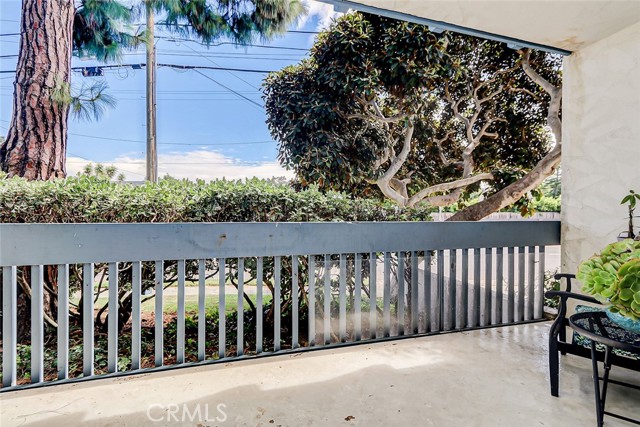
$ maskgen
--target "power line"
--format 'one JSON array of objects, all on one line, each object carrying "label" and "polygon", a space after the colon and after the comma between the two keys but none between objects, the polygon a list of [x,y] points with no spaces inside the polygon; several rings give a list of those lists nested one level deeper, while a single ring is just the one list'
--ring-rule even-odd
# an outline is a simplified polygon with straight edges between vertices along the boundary
[{"label": "power line", "polygon": [[[228,71],[243,72],[267,74],[275,71],[273,70],[261,70],[241,68],[217,67],[194,65],[164,64],[157,64],[158,67],[164,67],[176,69],[191,70],[203,69],[207,70]],[[130,67],[136,69],[140,69],[146,66],[146,63],[137,63],[133,64],[104,65],[98,66],[80,66],[72,67],[71,70],[76,72],[80,72],[86,69],[91,68],[106,70]],[[0,70],[0,74],[16,73],[16,70]]]},{"label": "power line", "polygon": [[[214,61],[209,58],[204,56],[191,47],[187,45],[184,46],[196,53],[203,58],[218,67],[220,67],[220,65]],[[237,79],[243,82],[249,86],[255,89],[259,89],[256,86],[242,78],[236,75],[232,72],[231,71],[227,71],[227,73],[231,74],[233,76]]]},{"label": "power line", "polygon": [[[202,101],[213,102],[233,102],[242,101],[245,99],[235,98],[157,98],[157,101],[179,101],[192,102],[196,101],[198,102]],[[144,101],[147,99],[142,96],[136,98],[116,97],[117,101]],[[13,93],[0,93],[0,96],[7,97],[13,97]]]},{"label": "power line", "polygon": [[[224,146],[243,145],[266,144],[273,143],[276,141],[268,140],[262,140],[260,141],[232,142],[210,143],[193,143],[171,142],[160,142],[159,145],[173,145],[196,146]],[[70,135],[94,139],[105,140],[120,142],[146,143],[146,140],[140,140],[121,138],[104,137],[100,136],[81,134],[71,132],[67,133]],[[1,122],[9,123],[9,120],[0,119]],[[2,125],[1,126],[6,127]]]},{"label": "power line", "polygon": [[291,50],[308,52],[309,49],[305,48],[292,47],[286,46],[274,46],[255,44],[246,44],[238,45],[237,43],[229,42],[221,42],[209,44],[196,40],[192,39],[172,37],[173,36],[156,36],[156,38],[161,39],[172,42],[181,42],[179,41],[196,43],[197,44],[208,47],[214,47],[224,45],[230,45],[242,47],[251,47],[268,49]]},{"label": "power line", "polygon": [[197,69],[194,69],[195,72],[212,81],[222,87],[242,98],[246,100],[248,102],[258,107],[261,111],[263,110],[263,106],[260,104],[243,95],[236,91],[226,86],[214,79],[208,76]]},{"label": "power line", "polygon": [[[162,167],[162,165],[217,165],[240,166],[258,166],[262,164],[261,162],[198,162],[159,162],[159,167]],[[144,164],[147,162],[141,161],[130,161],[126,164]],[[84,162],[72,161],[67,161],[67,163],[73,163],[78,164]],[[87,161],[92,161],[79,156],[75,156]],[[134,173],[134,172],[128,171]]]},{"label": "power line", "polygon": [[[192,27],[192,25],[190,24],[172,24],[164,22],[157,22],[156,21],[155,26],[179,27]],[[287,30],[286,33],[312,34],[318,34],[320,33],[315,31],[293,30]],[[141,23],[137,24],[132,24],[134,25],[143,26],[146,24],[144,23]]]},{"label": "power line", "polygon": [[[190,146],[224,146],[245,145],[268,144],[273,143],[276,141],[268,140],[262,140],[258,141],[232,142],[208,143],[194,143],[172,142],[159,142],[159,145]],[[77,136],[86,138],[122,142],[145,143],[147,142],[145,140],[141,140],[121,138],[106,137],[68,132],[69,135]],[[1,122],[9,123],[9,120],[0,119]],[[6,128],[6,126],[0,125],[1,126]]]}]

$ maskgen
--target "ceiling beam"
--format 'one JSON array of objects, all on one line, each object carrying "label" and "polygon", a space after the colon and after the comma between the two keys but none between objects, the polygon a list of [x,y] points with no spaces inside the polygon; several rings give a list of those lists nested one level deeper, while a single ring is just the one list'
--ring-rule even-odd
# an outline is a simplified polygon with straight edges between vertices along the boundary
[{"label": "ceiling beam", "polygon": [[467,35],[496,41],[506,43],[508,47],[515,49],[528,48],[544,51],[565,56],[570,55],[571,51],[537,43],[531,42],[458,25],[416,16],[414,15],[392,10],[371,6],[348,0],[317,0],[319,1],[333,5],[335,10],[339,12],[345,12],[349,9],[353,9],[358,11],[427,26],[434,32],[441,32],[446,30]]}]

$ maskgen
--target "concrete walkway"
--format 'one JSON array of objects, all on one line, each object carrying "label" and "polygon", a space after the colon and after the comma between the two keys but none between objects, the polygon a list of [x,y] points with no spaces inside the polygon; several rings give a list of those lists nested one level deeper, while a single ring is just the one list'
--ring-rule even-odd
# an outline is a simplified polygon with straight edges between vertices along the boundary
[{"label": "concrete walkway", "polygon": [[[570,356],[562,359],[560,399],[549,395],[546,345],[549,323],[532,324],[394,341],[321,351],[294,354],[112,379],[108,379],[0,394],[0,425],[45,427],[100,426],[426,426],[448,427],[453,426],[527,427],[531,426],[572,427],[595,426],[595,414],[589,361]],[[640,392],[620,388],[614,385],[610,389],[608,409],[640,418]],[[640,374],[614,368],[612,376],[640,383]],[[605,418],[605,426],[610,427],[629,425],[612,418]]]}]

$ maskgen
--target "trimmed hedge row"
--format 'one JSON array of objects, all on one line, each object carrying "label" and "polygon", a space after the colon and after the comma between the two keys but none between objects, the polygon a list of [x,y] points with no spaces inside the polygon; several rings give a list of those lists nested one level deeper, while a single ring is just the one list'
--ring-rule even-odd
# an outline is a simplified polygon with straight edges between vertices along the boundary
[{"label": "trimmed hedge row", "polygon": [[157,184],[134,185],[113,182],[103,178],[88,176],[82,176],[52,181],[29,181],[19,178],[0,178],[0,223],[86,223],[115,222],[287,222],[310,221],[428,221],[430,210],[425,208],[403,209],[390,203],[371,199],[352,198],[344,193],[333,192],[323,193],[314,188],[303,191],[296,191],[288,185],[257,179],[242,181],[216,181],[212,182],[163,179]]}]

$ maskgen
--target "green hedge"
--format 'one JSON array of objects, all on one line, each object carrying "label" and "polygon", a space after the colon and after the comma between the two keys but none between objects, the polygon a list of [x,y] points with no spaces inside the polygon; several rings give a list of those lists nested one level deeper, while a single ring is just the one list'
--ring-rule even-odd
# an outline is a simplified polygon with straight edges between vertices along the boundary
[{"label": "green hedge", "polygon": [[52,181],[28,181],[18,178],[0,178],[0,223],[88,223],[111,222],[229,222],[366,221],[410,221],[429,220],[429,209],[401,209],[391,203],[368,199],[354,199],[345,194],[335,192],[321,193],[316,188],[298,192],[287,185],[256,179],[241,181],[217,181],[211,182],[164,179],[157,184],[134,185],[113,182],[103,178],[88,176],[82,176]]}]

